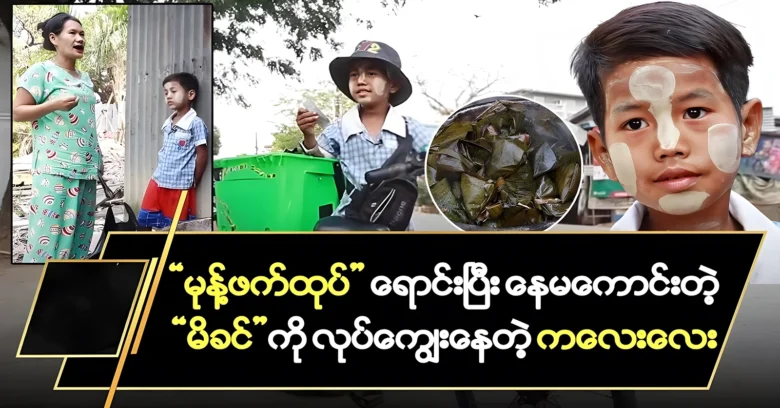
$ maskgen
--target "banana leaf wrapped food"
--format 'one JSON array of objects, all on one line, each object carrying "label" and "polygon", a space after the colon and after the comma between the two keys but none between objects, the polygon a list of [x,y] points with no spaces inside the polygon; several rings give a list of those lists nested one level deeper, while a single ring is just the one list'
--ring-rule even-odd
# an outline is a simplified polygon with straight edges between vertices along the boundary
[{"label": "banana leaf wrapped food", "polygon": [[564,216],[573,203],[580,185],[581,175],[581,158],[579,149],[565,124],[547,109],[529,101],[497,100],[491,104],[478,106],[458,112],[441,127],[432,141],[427,164],[427,180],[434,200],[443,214],[454,223],[467,229],[537,229],[543,225],[548,225]]},{"label": "banana leaf wrapped food", "polygon": [[488,205],[494,198],[496,194],[496,188],[494,183],[463,172],[461,179],[460,188],[461,186],[462,201],[470,220],[478,220]]},{"label": "banana leaf wrapped food", "polygon": [[434,200],[443,214],[449,219],[454,222],[464,223],[468,222],[468,216],[462,205],[460,200],[456,198],[451,189],[450,184],[447,180],[442,180],[431,186],[431,192]]}]

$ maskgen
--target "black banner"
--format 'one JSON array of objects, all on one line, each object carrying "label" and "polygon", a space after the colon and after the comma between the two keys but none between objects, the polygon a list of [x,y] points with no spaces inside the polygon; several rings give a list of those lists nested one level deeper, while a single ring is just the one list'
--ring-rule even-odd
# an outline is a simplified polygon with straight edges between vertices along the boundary
[{"label": "black banner", "polygon": [[[415,233],[411,234],[182,234],[175,235],[138,353],[127,357],[118,387],[229,387],[284,388],[323,387],[390,389],[399,387],[506,388],[661,388],[708,387],[762,239],[762,233],[714,234],[644,234],[630,233],[568,234],[542,233],[510,234]],[[58,382],[59,388],[109,387],[118,359],[69,358]],[[112,235],[104,258],[138,258],[137,253],[159,257],[165,236]],[[204,323],[211,339],[193,349],[188,341],[192,326]],[[453,284],[438,282],[437,290],[451,289],[448,295],[422,294],[435,277],[453,279]],[[292,336],[288,345],[282,335],[301,323],[306,345],[297,349],[301,337]],[[187,284],[201,287],[196,306],[186,289]],[[279,276],[268,292],[265,280],[273,279],[273,272]],[[487,297],[481,273],[493,288]],[[240,297],[230,292],[230,287],[249,292]],[[219,341],[234,338],[241,349]],[[251,339],[236,333],[238,327],[251,333]],[[337,349],[349,336],[349,345],[341,353]],[[379,296],[372,291],[389,291],[397,291]],[[220,303],[214,295],[227,296]]]},{"label": "black banner", "polygon": [[64,261],[57,260],[46,263],[42,281],[36,293],[29,321],[26,326],[20,346],[19,357],[45,357],[49,358],[80,355],[94,357],[103,356],[118,357],[122,342],[128,329],[130,316],[140,296],[141,282],[147,266],[147,261]]}]

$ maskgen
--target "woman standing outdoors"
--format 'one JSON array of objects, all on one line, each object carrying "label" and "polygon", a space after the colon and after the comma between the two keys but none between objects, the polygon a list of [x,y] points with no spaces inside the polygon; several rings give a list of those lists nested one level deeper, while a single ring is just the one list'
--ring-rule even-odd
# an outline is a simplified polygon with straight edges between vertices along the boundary
[{"label": "woman standing outdoors", "polygon": [[43,48],[57,54],[50,60],[34,64],[21,76],[13,106],[13,121],[31,122],[33,141],[32,165],[33,177],[27,241],[23,263],[41,263],[49,259],[82,259],[88,257],[93,233],[96,199],[96,181],[102,170],[102,158],[96,133],[95,108],[97,101],[89,75],[76,69],[76,61],[84,56],[85,36],[80,20],[66,13],[59,13],[37,26],[43,36]]}]

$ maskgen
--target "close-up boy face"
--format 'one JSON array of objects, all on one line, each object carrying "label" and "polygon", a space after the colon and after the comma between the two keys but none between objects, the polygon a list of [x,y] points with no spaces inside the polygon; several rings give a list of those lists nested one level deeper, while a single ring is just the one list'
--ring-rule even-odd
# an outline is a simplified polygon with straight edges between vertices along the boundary
[{"label": "close-up boy face", "polygon": [[[691,214],[705,208],[730,190],[739,167],[741,157],[753,155],[758,137],[752,125],[750,130],[743,125],[732,101],[719,80],[714,64],[708,58],[688,58],[662,57],[630,62],[619,66],[601,78],[604,91],[604,128],[599,130],[605,138],[590,138],[592,150],[601,156],[596,158],[611,178],[621,183],[627,192],[648,207],[673,215]],[[748,102],[742,110],[742,118],[749,116],[752,103]]]},{"label": "close-up boy face", "polygon": [[194,98],[195,94],[193,90],[187,91],[176,81],[171,81],[164,84],[164,91],[168,107],[174,110],[180,109],[190,104],[190,103]]},{"label": "close-up boy face", "polygon": [[350,93],[356,102],[362,105],[371,106],[381,103],[388,103],[391,94],[397,92],[397,87],[389,81],[385,68],[379,63],[368,60],[359,60],[351,66],[349,77],[349,85]]}]

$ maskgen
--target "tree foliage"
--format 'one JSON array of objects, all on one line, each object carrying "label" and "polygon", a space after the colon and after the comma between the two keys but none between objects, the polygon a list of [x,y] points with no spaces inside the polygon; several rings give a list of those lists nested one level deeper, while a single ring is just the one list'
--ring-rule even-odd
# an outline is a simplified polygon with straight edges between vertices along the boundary
[{"label": "tree foliage", "polygon": [[[308,89],[302,90],[297,98],[281,98],[276,106],[281,108],[280,116],[289,119],[277,127],[277,131],[273,133],[274,140],[272,146],[272,151],[281,151],[295,148],[302,139],[303,135],[295,122],[298,107],[307,99],[313,101],[326,116],[332,121],[340,117],[356,104],[343,94],[332,83],[324,82],[315,89]],[[323,129],[316,125],[314,133],[319,134]]]},{"label": "tree foliage", "polygon": [[430,88],[426,80],[418,77],[416,81],[421,93],[426,99],[430,108],[443,116],[447,117],[453,113],[458,108],[489,90],[502,78],[496,73],[489,76],[482,72],[477,73],[475,72],[466,79],[463,76],[461,81],[451,81],[443,86],[446,90],[459,89],[459,93],[451,100],[444,100],[440,95],[440,93]]},{"label": "tree foliage", "polygon": [[[259,83],[252,73],[246,71],[247,61],[260,61],[271,71],[284,77],[298,79],[300,74],[293,60],[282,57],[270,57],[265,54],[263,45],[252,43],[249,38],[269,22],[274,22],[280,29],[282,35],[275,40],[282,42],[300,64],[305,58],[315,61],[322,58],[322,47],[309,45],[313,42],[323,43],[335,51],[343,46],[332,37],[346,19],[343,13],[342,0],[213,0],[214,19],[230,22],[227,29],[220,29],[215,27],[212,40],[213,51],[226,53],[230,58],[230,63],[217,65],[214,74],[214,90],[216,95],[224,96],[245,109],[250,106],[239,89],[234,85],[238,81],[242,81],[251,87]],[[198,3],[200,0],[75,0],[76,3],[121,4],[167,3]],[[405,5],[406,0],[376,0],[383,7],[396,11]],[[357,17],[352,17],[355,22],[371,27],[373,22]],[[54,3],[70,3],[70,0],[58,0]]]},{"label": "tree foliage", "polygon": [[[338,51],[343,45],[332,38],[335,32],[347,19],[343,12],[343,0],[212,0],[215,20],[230,21],[227,29],[215,29],[212,40],[213,51],[226,53],[230,58],[230,63],[217,65],[214,75],[214,93],[233,101],[243,108],[249,107],[249,103],[235,84],[241,81],[252,87],[258,84],[256,77],[246,70],[247,61],[258,61],[264,64],[269,70],[286,78],[299,78],[296,62],[288,58],[266,56],[263,45],[250,43],[251,36],[270,21],[274,23],[282,30],[276,41],[281,41],[299,63],[306,58],[315,61],[322,57],[322,47],[311,45],[314,41]],[[53,3],[141,4],[150,3],[196,3],[201,0],[54,0]],[[396,11],[406,5],[406,0],[375,0],[383,7]],[[349,21],[372,27],[372,21],[352,16]],[[537,0],[544,7],[562,0]]]},{"label": "tree foliage", "polygon": [[[95,86],[94,90],[100,97],[102,103],[116,103],[124,94],[126,83],[126,44],[128,20],[128,8],[121,6],[106,6],[98,8],[95,12],[82,16],[77,16],[84,26],[87,40],[84,58],[77,62],[77,68],[88,73]],[[32,65],[52,58],[55,54],[42,48],[43,38],[41,32],[37,29],[37,25],[59,12],[71,12],[69,5],[27,5],[13,7],[12,35],[13,39],[13,81],[12,92],[15,99],[18,78]],[[30,123],[14,122],[13,129],[13,156],[28,154],[31,150]]]}]

